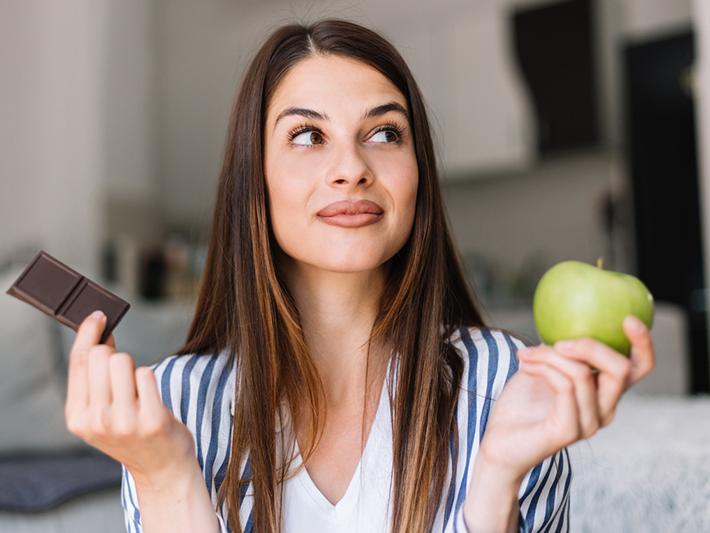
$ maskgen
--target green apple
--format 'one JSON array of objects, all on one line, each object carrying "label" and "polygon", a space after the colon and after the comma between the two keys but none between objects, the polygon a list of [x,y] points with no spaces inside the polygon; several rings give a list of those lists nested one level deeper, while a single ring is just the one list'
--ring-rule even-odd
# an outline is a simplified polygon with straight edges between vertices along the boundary
[{"label": "green apple", "polygon": [[603,270],[601,257],[595,266],[581,261],[569,260],[557,263],[544,273],[536,287],[533,300],[533,312],[536,328],[542,342],[552,346],[557,340],[591,337],[607,345],[621,354],[630,356],[630,342],[623,330],[623,319],[631,313],[642,320],[650,330],[652,325],[654,310],[653,298],[645,284],[635,277],[621,272]]}]

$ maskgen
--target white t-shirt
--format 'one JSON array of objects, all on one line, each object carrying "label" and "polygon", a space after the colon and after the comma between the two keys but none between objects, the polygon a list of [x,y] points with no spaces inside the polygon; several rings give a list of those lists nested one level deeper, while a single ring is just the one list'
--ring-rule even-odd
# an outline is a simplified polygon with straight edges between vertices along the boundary
[{"label": "white t-shirt", "polygon": [[[392,465],[392,427],[389,412],[389,386],[385,378],[376,414],[359,463],[343,497],[334,505],[319,491],[305,468],[285,483],[282,522],[283,533],[307,533],[325,531],[335,533],[387,532],[391,523]],[[498,329],[469,327],[458,329],[450,340],[462,356],[464,368],[456,410],[459,434],[456,476],[453,493],[448,492],[453,460],[449,463],[443,492],[432,530],[438,533],[464,533],[463,508],[477,452],[491,411],[504,386],[518,367],[516,352],[525,342]],[[229,459],[236,373],[236,369],[228,364],[226,353],[216,356],[187,354],[168,356],[153,366],[163,401],[195,436],[197,460],[205,476],[206,487],[211,496],[222,533],[232,533],[227,526],[225,503],[217,509],[217,489],[224,478]],[[572,473],[568,450],[564,448],[537,465],[525,475],[519,491],[519,533],[569,531],[570,487]],[[142,528],[134,480],[124,466],[121,496],[127,532],[142,533]],[[253,487],[251,483],[240,495],[240,522],[245,533],[253,533]],[[287,417],[283,427],[277,427],[277,431],[285,431],[286,442],[293,442],[296,459],[291,467],[295,469],[301,462],[297,441],[293,439]],[[251,478],[251,461],[246,457],[240,465],[242,479]],[[388,373],[394,370],[390,361]]]},{"label": "white t-shirt", "polygon": [[[282,515],[282,523],[283,531],[296,533],[317,531],[342,532],[370,532],[387,531],[386,525],[391,518],[388,502],[390,491],[392,456],[391,436],[392,428],[388,410],[387,379],[385,379],[381,392],[377,411],[368,435],[362,455],[346,491],[339,501],[334,505],[322,494],[304,468],[293,478],[287,480],[284,485],[284,511]],[[295,469],[302,461],[297,440],[286,440],[294,443],[296,458],[293,465]],[[289,425],[284,428],[289,438],[294,438]]]}]

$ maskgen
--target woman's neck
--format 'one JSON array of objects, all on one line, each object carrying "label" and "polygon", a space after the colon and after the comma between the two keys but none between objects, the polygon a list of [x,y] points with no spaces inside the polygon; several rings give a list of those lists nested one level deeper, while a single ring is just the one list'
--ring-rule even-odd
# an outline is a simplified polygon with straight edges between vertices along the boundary
[{"label": "woman's neck", "polygon": [[[287,271],[287,283],[298,308],[307,344],[325,387],[329,409],[346,408],[354,402],[361,405],[365,387],[365,377],[367,349],[367,342],[372,330],[384,284],[383,271],[379,269],[367,272],[347,273],[331,272],[304,266],[292,267]],[[389,354],[386,347],[372,345],[371,351],[370,366],[368,373],[370,384],[377,381],[376,376],[386,368],[385,363]]]}]

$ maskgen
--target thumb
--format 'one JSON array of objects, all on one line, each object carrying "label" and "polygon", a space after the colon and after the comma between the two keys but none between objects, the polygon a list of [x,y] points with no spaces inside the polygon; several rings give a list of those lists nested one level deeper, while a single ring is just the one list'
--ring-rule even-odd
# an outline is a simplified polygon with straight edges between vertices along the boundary
[{"label": "thumb", "polygon": [[99,343],[103,331],[104,331],[107,319],[105,314],[101,311],[97,310],[86,317],[79,326],[71,349],[71,353],[77,355],[86,352],[95,345]]}]

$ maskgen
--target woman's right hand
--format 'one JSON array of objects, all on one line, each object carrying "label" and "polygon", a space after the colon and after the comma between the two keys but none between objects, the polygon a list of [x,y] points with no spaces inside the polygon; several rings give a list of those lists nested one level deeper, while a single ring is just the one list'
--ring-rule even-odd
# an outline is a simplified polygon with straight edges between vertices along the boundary
[{"label": "woman's right hand", "polygon": [[168,484],[186,470],[193,468],[196,461],[193,436],[162,402],[153,370],[149,367],[136,368],[130,354],[116,351],[113,335],[109,336],[106,344],[98,344],[107,319],[101,312],[99,316],[89,315],[79,326],[70,354],[65,412],[65,422],[69,431],[124,465],[138,482],[154,485]]}]

